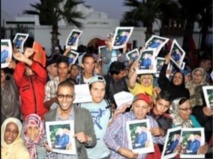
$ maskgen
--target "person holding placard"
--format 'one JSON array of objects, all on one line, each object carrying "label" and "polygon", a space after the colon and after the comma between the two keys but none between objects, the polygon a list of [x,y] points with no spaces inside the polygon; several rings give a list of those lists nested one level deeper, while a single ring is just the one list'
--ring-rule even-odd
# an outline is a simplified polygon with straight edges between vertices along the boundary
[{"label": "person holding placard", "polygon": [[[57,98],[59,105],[58,107],[51,110],[45,115],[45,122],[50,121],[64,121],[73,120],[74,122],[74,130],[75,134],[74,136],[76,139],[76,144],[77,154],[73,155],[62,154],[53,152],[53,154],[55,154],[57,159],[62,159],[60,158],[67,159],[84,159],[88,158],[86,150],[86,148],[91,148],[95,146],[96,144],[96,136],[94,132],[94,128],[92,118],[88,110],[78,107],[75,105],[73,103],[75,97],[74,92],[74,86],[68,79],[58,84],[57,92]],[[45,147],[49,150],[51,151],[51,149],[48,149],[49,144],[45,143]]]},{"label": "person holding placard", "polygon": [[112,40],[114,35],[113,33],[109,33],[105,39],[106,47],[101,50],[102,52],[99,53],[99,57],[98,59],[100,60],[97,60],[102,62],[102,75],[107,75],[108,71],[109,68],[112,62],[116,61],[125,62],[126,54],[125,56],[126,50],[128,48],[124,47],[123,49],[123,53],[122,53],[118,50],[113,49],[112,45]]},{"label": "person holding placard", "polygon": [[[128,146],[128,142],[132,142],[127,140],[126,122],[129,121],[147,119],[150,123],[150,127],[158,127],[158,126],[157,122],[150,116],[146,114],[150,111],[150,110],[152,103],[151,97],[145,94],[139,94],[134,97],[134,100],[132,104],[132,111],[121,114],[111,123],[107,129],[104,139],[105,142],[108,147],[111,151],[110,159],[115,159],[136,158],[145,159],[147,155],[146,153],[142,154],[134,153],[133,150],[129,149]],[[152,136],[154,143],[156,143],[163,144],[165,139],[164,137],[156,137]]]}]

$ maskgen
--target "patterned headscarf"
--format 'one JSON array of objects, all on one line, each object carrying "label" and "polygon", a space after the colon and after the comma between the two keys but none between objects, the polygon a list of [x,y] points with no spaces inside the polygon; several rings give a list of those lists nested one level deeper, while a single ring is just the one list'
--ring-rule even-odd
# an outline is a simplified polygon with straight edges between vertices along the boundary
[{"label": "patterned headscarf", "polygon": [[192,128],[193,126],[193,125],[190,119],[188,120],[183,120],[179,115],[179,110],[180,102],[182,99],[186,99],[185,97],[181,97],[181,98],[174,99],[171,106],[170,107],[169,111],[170,115],[173,119],[173,124],[177,127],[179,126],[183,128]]},{"label": "patterned headscarf", "polygon": [[[36,145],[40,143],[41,140],[45,133],[44,128],[43,122],[42,121],[40,117],[36,114],[31,114],[27,116],[25,120],[24,127],[24,138],[25,144],[27,147],[30,153],[30,155],[31,159],[36,159],[37,157],[36,149]],[[30,139],[27,135],[27,130],[30,125],[36,125],[38,127],[39,131],[39,135],[38,135],[37,139],[33,140],[35,141],[30,140]]]}]

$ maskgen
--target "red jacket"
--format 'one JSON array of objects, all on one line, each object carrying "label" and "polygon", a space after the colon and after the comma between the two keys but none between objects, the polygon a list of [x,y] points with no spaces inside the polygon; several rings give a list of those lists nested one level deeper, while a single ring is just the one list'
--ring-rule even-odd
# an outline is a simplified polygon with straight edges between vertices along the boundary
[{"label": "red jacket", "polygon": [[21,97],[21,110],[23,117],[24,120],[26,116],[30,114],[35,113],[42,117],[43,120],[44,115],[48,110],[45,108],[44,103],[45,91],[45,87],[47,76],[45,69],[38,63],[33,61],[33,63],[31,66],[31,68],[34,73],[34,75],[30,76],[26,76],[25,73],[25,64],[21,62],[18,63],[14,71],[14,78],[17,86],[19,90],[19,93]]}]

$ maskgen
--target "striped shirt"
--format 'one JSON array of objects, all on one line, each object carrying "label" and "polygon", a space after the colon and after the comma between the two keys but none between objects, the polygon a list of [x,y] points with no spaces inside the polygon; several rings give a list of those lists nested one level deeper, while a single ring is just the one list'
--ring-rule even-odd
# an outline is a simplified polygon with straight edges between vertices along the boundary
[{"label": "striped shirt", "polygon": [[[104,139],[104,141],[108,147],[111,151],[110,159],[125,159],[125,157],[120,155],[118,152],[117,152],[120,147],[128,149],[128,141],[126,129],[126,123],[127,121],[131,121],[136,119],[134,113],[131,111],[124,114],[119,115],[115,120],[107,129]],[[154,144],[156,143],[163,144],[164,144],[165,138],[166,137],[156,137],[152,136]],[[146,116],[146,119],[149,119],[151,129],[153,127],[159,127],[156,121],[150,116]],[[145,159],[147,154],[139,154],[138,159]]]}]

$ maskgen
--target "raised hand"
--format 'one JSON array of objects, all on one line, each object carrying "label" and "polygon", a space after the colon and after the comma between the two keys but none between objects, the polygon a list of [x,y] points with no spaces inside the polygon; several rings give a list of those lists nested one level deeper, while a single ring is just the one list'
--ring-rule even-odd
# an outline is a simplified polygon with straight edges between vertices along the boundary
[{"label": "raised hand", "polygon": [[28,58],[33,55],[34,51],[34,49],[30,48],[26,48],[24,54],[25,57]]}]

